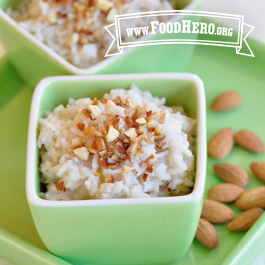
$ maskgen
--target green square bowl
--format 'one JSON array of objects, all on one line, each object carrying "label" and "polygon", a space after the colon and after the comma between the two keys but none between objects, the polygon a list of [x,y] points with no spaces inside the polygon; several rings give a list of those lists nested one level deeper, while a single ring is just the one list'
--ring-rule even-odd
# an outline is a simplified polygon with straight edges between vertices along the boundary
[{"label": "green square bowl", "polygon": [[[72,263],[91,264],[164,264],[173,262],[181,258],[187,253],[195,234],[201,211],[205,181],[206,155],[205,104],[204,87],[202,81],[196,76],[191,74],[165,73],[163,74],[141,74],[82,76],[53,77],[42,80],[36,88],[32,101],[28,139],[27,168],[27,177],[26,184],[28,201],[38,232],[48,250]],[[188,114],[197,119],[196,134],[196,178],[194,190],[190,195],[172,197],[117,199],[66,201],[51,201],[41,199],[38,195],[40,191],[40,181],[38,169],[39,162],[37,145],[38,129],[38,121],[47,110],[52,111],[58,104],[66,104],[69,97],[77,99],[83,97],[100,98],[111,89],[118,88],[128,89],[132,83],[137,85],[142,90],[150,91],[154,96],[166,97],[168,106],[177,105],[183,106]]]},{"label": "green square bowl", "polygon": [[[191,58],[194,48],[194,44],[162,45],[154,45],[142,47],[136,47],[125,49],[124,54],[110,57],[86,69],[77,67],[67,61],[23,28],[9,16],[5,12],[9,6],[15,6],[23,0],[0,0],[0,37],[3,44],[8,53],[9,58],[20,75],[29,85],[33,87],[44,77],[59,75],[86,75],[91,74],[136,73],[167,72],[180,72],[185,71]],[[200,4],[201,0],[172,0],[177,1],[178,9],[196,11],[200,10]],[[161,35],[157,34],[151,39],[168,39],[172,38],[172,34],[167,34]],[[196,17],[185,15],[176,19],[176,21],[185,18],[193,21],[197,21]],[[182,39],[188,38],[185,33],[179,33],[177,38]],[[196,38],[198,35],[193,34]]]}]

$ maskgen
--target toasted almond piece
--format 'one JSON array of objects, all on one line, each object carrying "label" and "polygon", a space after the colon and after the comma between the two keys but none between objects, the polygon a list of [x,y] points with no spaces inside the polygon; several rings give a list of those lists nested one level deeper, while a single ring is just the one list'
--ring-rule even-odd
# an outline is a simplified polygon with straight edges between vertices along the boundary
[{"label": "toasted almond piece", "polygon": [[89,157],[89,153],[87,148],[85,147],[79,147],[81,148],[77,148],[73,150],[74,154],[79,158],[84,161],[87,161]]},{"label": "toasted almond piece", "polygon": [[62,181],[56,184],[56,188],[58,191],[62,191],[65,192],[66,190],[65,186],[64,185],[64,181]]},{"label": "toasted almond piece", "polygon": [[214,165],[214,170],[219,177],[224,181],[226,182],[235,184],[239,186],[244,187],[248,184],[249,180],[249,177],[245,170],[243,170],[240,166],[229,163],[219,163]]},{"label": "toasted almond piece", "polygon": [[213,200],[205,199],[203,203],[203,207],[202,211],[201,216],[202,217],[213,223],[224,223],[230,221],[234,218],[234,212],[228,207],[226,205],[219,202]]},{"label": "toasted almond piece", "polygon": [[101,137],[106,135],[106,131],[104,127],[102,126],[98,127],[95,127],[94,132],[95,136]]},{"label": "toasted almond piece", "polygon": [[84,109],[80,112],[82,112],[82,114],[89,118],[89,119],[93,121],[97,119],[96,118],[95,115],[91,112],[92,111],[88,109]]},{"label": "toasted almond piece", "polygon": [[47,15],[47,19],[49,23],[53,24],[57,22],[57,17],[55,13],[48,13]]},{"label": "toasted almond piece", "polygon": [[127,151],[124,147],[120,146],[116,146],[118,147],[116,148],[118,152],[122,154],[126,154],[127,152]]},{"label": "toasted almond piece", "polygon": [[258,153],[264,153],[264,147],[263,143],[259,137],[254,133],[248,130],[242,130],[240,131],[234,135],[234,138],[235,142],[244,148],[250,151]]},{"label": "toasted almond piece", "polygon": [[246,211],[238,216],[228,224],[228,230],[238,232],[245,231],[247,230],[254,225],[254,224],[264,212],[262,208],[253,208]]},{"label": "toasted almond piece", "polygon": [[97,3],[97,7],[103,11],[105,11],[105,12],[109,10],[109,9],[113,7],[113,3],[109,1],[105,0],[98,0]]},{"label": "toasted almond piece", "polygon": [[165,114],[163,111],[160,115],[159,121],[161,124],[165,122]]},{"label": "toasted almond piece", "polygon": [[160,135],[155,135],[154,138],[155,143],[156,142],[161,141],[165,139],[165,135],[163,134],[158,134]]},{"label": "toasted almond piece", "polygon": [[146,119],[148,123],[149,122],[158,118],[160,118],[160,114],[162,113],[159,112],[155,112],[149,115],[148,114]]},{"label": "toasted almond piece", "polygon": [[206,219],[200,218],[196,233],[196,239],[202,244],[206,247],[210,249],[214,249],[217,247],[218,243],[218,236],[216,231],[213,225],[208,221]]},{"label": "toasted almond piece", "polygon": [[236,200],[235,204],[239,209],[243,210],[247,210],[251,208],[258,207],[265,208],[265,187],[258,187],[253,189],[252,189],[241,194],[239,198]]},{"label": "toasted almond piece", "polygon": [[158,125],[155,129],[154,131],[156,135],[160,134],[160,133],[162,129],[161,125],[159,123]]},{"label": "toasted almond piece", "polygon": [[86,127],[83,137],[84,135],[84,138],[88,139],[92,138],[96,135],[95,131],[95,127],[91,125],[88,125],[87,128]]},{"label": "toasted almond piece", "polygon": [[143,182],[145,182],[149,179],[149,175],[145,173],[143,175]]},{"label": "toasted almond piece", "polygon": [[97,176],[101,176],[101,172],[102,171],[98,170],[94,172],[94,175]]},{"label": "toasted almond piece", "polygon": [[127,174],[135,169],[133,167],[125,166],[125,164],[122,168],[122,170],[123,170],[125,174]]},{"label": "toasted almond piece", "polygon": [[144,163],[147,163],[151,160],[155,158],[155,157],[152,153],[145,161]]},{"label": "toasted almond piece", "polygon": [[73,139],[72,140],[72,147],[75,148],[80,147],[82,144],[82,139],[78,137],[77,137]]},{"label": "toasted almond piece", "polygon": [[109,176],[105,178],[105,182],[108,183],[114,183],[114,177],[113,176]]},{"label": "toasted almond piece", "polygon": [[132,140],[136,138],[137,136],[137,134],[135,128],[130,128],[123,133],[131,139],[129,140]]},{"label": "toasted almond piece", "polygon": [[85,124],[83,123],[77,123],[77,125],[76,125],[79,130],[82,131],[83,131]]},{"label": "toasted almond piece", "polygon": [[107,100],[106,105],[105,103],[106,108],[111,108],[117,105],[114,103],[115,102],[110,99],[105,99]]},{"label": "toasted almond piece", "polygon": [[97,105],[89,105],[88,109],[91,110],[91,111],[94,115],[96,117],[100,115],[101,113],[101,111]]},{"label": "toasted almond piece", "polygon": [[215,200],[221,202],[228,203],[233,202],[244,192],[245,192],[244,188],[241,187],[237,185],[229,183],[223,183],[214,186],[209,189],[208,194],[208,198],[212,200]]},{"label": "toasted almond piece", "polygon": [[141,125],[146,123],[146,122],[145,118],[139,118],[135,120],[137,121],[136,122],[139,124],[141,124]]},{"label": "toasted almond piece", "polygon": [[107,142],[111,142],[118,138],[119,134],[119,131],[115,129],[112,125],[109,125],[107,128],[107,133],[106,138]]},{"label": "toasted almond piece", "polygon": [[219,95],[214,101],[211,106],[211,109],[215,111],[224,111],[232,109],[239,105],[242,101],[242,97],[241,96],[238,92],[234,91],[228,91]]},{"label": "toasted almond piece", "polygon": [[261,181],[265,182],[265,162],[253,162],[252,164],[251,162],[251,166],[250,164],[251,169],[257,178],[258,177]]},{"label": "toasted almond piece", "polygon": [[217,159],[221,159],[226,157],[231,151],[233,147],[234,143],[233,134],[233,130],[230,128],[226,128],[216,133],[211,139],[208,145],[208,154],[212,157]]},{"label": "toasted almond piece", "polygon": [[107,22],[111,23],[115,22],[115,16],[118,15],[117,9],[116,8],[112,8],[108,14],[106,18]]},{"label": "toasted almond piece", "polygon": [[146,115],[146,110],[142,107],[138,105],[135,107],[136,112],[134,116],[134,118],[136,118],[141,117]]},{"label": "toasted almond piece", "polygon": [[106,146],[103,138],[99,137],[95,137],[95,138],[89,147],[90,148],[88,148],[91,153],[95,153],[106,149]]}]

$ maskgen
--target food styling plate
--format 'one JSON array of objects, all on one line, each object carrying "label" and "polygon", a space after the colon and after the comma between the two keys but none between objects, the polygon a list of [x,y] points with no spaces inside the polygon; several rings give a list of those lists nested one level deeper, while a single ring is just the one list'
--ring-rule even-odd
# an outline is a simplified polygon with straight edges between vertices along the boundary
[{"label": "food styling plate", "polygon": [[[18,265],[69,264],[68,262],[49,253],[45,248],[38,235],[33,222],[26,199],[25,188],[26,150],[28,121],[32,92],[32,88],[25,85],[9,62],[5,55],[0,62],[0,114],[1,126],[0,135],[1,139],[0,160],[1,173],[0,178],[0,257]],[[216,132],[225,127],[231,127],[235,131],[243,129],[249,129],[259,135],[265,143],[265,103],[265,45],[251,39],[249,43],[256,57],[255,58],[237,55],[234,49],[206,46],[197,46],[190,64],[186,71],[200,76],[205,83],[207,106],[207,128],[208,140]],[[265,213],[248,232],[231,232],[227,230],[227,224],[215,225],[219,238],[219,246],[214,250],[208,250],[195,239],[186,257],[174,265],[211,265],[220,264],[224,265],[265,264]],[[211,186],[221,182],[213,170],[213,164],[217,162],[230,162],[240,165],[249,173],[250,181],[246,189],[250,189],[265,184],[258,180],[251,172],[249,164],[255,161],[265,161],[265,154],[254,154],[236,146],[226,159],[220,160],[208,159],[205,195]],[[212,101],[217,95],[226,90],[236,90],[243,96],[243,103],[235,109],[221,113],[212,112],[208,109]],[[241,211],[231,204],[231,206],[237,216]],[[166,47],[161,46],[161,50]]]}]

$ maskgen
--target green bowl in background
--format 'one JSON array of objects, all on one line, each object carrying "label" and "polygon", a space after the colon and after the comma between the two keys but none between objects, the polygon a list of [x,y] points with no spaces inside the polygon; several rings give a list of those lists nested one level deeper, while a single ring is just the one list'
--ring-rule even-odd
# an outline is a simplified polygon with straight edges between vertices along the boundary
[{"label": "green bowl in background", "polygon": [[[51,77],[40,82],[35,91],[32,102],[28,137],[27,164],[27,177],[26,182],[28,202],[39,234],[48,250],[72,263],[91,264],[167,264],[182,258],[187,252],[194,237],[200,216],[205,182],[206,154],[205,103],[204,87],[202,81],[196,76],[191,74],[164,73],[160,74],[140,74]],[[51,201],[41,199],[38,195],[40,191],[39,164],[39,158],[37,145],[38,129],[38,122],[47,110],[52,111],[58,104],[67,104],[69,96],[76,99],[84,97],[100,98],[111,89],[118,88],[128,89],[133,82],[142,90],[150,91],[153,96],[166,97],[168,106],[178,105],[183,106],[189,116],[197,119],[196,134],[196,179],[194,189],[190,195],[171,197],[85,200],[69,201]]]},{"label": "green bowl in background", "polygon": [[[0,0],[0,37],[3,44],[8,53],[9,58],[20,75],[29,85],[33,87],[44,77],[59,75],[76,75],[99,74],[126,73],[140,73],[163,72],[184,72],[191,58],[194,47],[194,44],[162,45],[156,45],[141,47],[136,47],[125,50],[124,54],[107,58],[100,62],[86,69],[79,68],[73,65],[58,55],[46,45],[37,39],[23,28],[4,12],[8,6],[14,6],[22,0]],[[195,11],[200,9],[200,0],[175,0],[178,4],[179,9]],[[164,34],[163,37],[158,34],[151,38],[153,39],[170,38],[170,34]],[[192,20],[196,18],[192,17],[188,18]],[[177,35],[181,39],[181,33]],[[186,39],[183,34],[182,38]]]}]

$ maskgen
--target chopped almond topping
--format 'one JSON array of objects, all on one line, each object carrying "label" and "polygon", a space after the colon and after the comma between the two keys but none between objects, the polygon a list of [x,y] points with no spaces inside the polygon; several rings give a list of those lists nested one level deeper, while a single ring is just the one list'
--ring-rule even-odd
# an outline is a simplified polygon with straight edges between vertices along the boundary
[{"label": "chopped almond topping", "polygon": [[109,146],[109,150],[112,151],[114,151],[114,147],[113,146]]},{"label": "chopped almond topping", "polygon": [[118,163],[114,163],[116,164],[109,164],[108,167],[110,169],[115,169],[118,165]]},{"label": "chopped almond topping", "polygon": [[89,105],[88,109],[91,110],[91,111],[94,115],[96,117],[100,115],[101,113],[101,111],[97,105]]},{"label": "chopped almond topping", "polygon": [[103,155],[103,159],[104,157],[105,159],[110,158],[113,154],[113,152],[107,152]]},{"label": "chopped almond topping", "polygon": [[111,121],[111,125],[115,128],[119,125],[120,119],[121,118],[116,118]]},{"label": "chopped almond topping", "polygon": [[157,143],[156,146],[156,147],[160,149],[167,143],[165,142],[159,142],[161,143]]},{"label": "chopped almond topping", "polygon": [[119,131],[115,129],[112,125],[108,125],[107,128],[107,133],[106,138],[107,142],[111,142],[115,140],[117,137],[118,139],[119,133]]},{"label": "chopped almond topping", "polygon": [[146,182],[147,181],[149,177],[148,174],[144,173],[143,176],[143,182]]},{"label": "chopped almond topping", "polygon": [[101,97],[100,101],[102,104],[106,104],[107,100],[108,99],[102,98]]},{"label": "chopped almond topping", "polygon": [[106,105],[106,108],[111,108],[117,105],[114,103],[115,102],[110,99],[107,99],[106,103],[105,107]]},{"label": "chopped almond topping", "polygon": [[101,127],[96,127],[95,130],[95,135],[101,137],[106,135],[106,131],[104,127],[100,126]]},{"label": "chopped almond topping", "polygon": [[139,142],[139,143],[141,146],[145,146],[146,145],[146,141],[143,139],[142,138]]},{"label": "chopped almond topping", "polygon": [[73,139],[72,140],[72,147],[75,148],[80,147],[82,144],[82,139],[78,137],[77,137]]},{"label": "chopped almond topping", "polygon": [[138,105],[136,107],[136,112],[135,117],[138,117],[136,118],[143,116],[147,115],[146,114],[146,110],[142,107]]},{"label": "chopped almond topping", "polygon": [[77,148],[73,150],[73,153],[79,158],[84,161],[87,161],[89,157],[89,153],[87,148],[85,147],[79,147],[81,148]]},{"label": "chopped almond topping", "polygon": [[152,110],[148,111],[147,112],[147,116],[150,116],[152,114]]},{"label": "chopped almond topping", "polygon": [[65,186],[64,185],[64,181],[62,181],[56,184],[56,188],[58,191],[62,191],[65,192],[66,190]]},{"label": "chopped almond topping", "polygon": [[99,137],[95,137],[95,138],[89,147],[89,151],[92,153],[97,153],[95,152],[101,151],[107,148],[106,147],[106,146],[103,138]]},{"label": "chopped almond topping", "polygon": [[98,170],[93,174],[96,176],[101,176],[101,172],[102,171]]},{"label": "chopped almond topping", "polygon": [[127,152],[128,151],[124,148],[120,146],[118,146],[117,149],[118,152],[122,154],[126,154]]},{"label": "chopped almond topping", "polygon": [[155,135],[154,138],[155,143],[156,142],[164,140],[165,136],[164,134],[159,134],[161,135]]},{"label": "chopped almond topping", "polygon": [[135,169],[133,167],[125,166],[125,164],[122,168],[122,169],[125,173],[126,174],[127,174]]},{"label": "chopped almond topping", "polygon": [[169,149],[167,148],[160,148],[156,146],[155,149],[157,152],[161,152],[166,151]]},{"label": "chopped almond topping", "polygon": [[106,184],[107,183],[114,183],[114,178],[112,175],[107,177],[105,179]]},{"label": "chopped almond topping", "polygon": [[128,116],[126,116],[124,120],[127,126],[128,125],[130,128],[133,124],[133,120]]},{"label": "chopped almond topping", "polygon": [[83,114],[91,120],[93,121],[97,119],[96,118],[95,115],[91,112],[92,111],[88,109],[84,109],[81,111],[82,113]]},{"label": "chopped almond topping", "polygon": [[[92,102],[92,105],[98,105],[99,103],[98,99],[96,98],[98,97],[95,97]],[[93,0],[92,1],[93,3]]]},{"label": "chopped almond topping", "polygon": [[156,119],[160,117],[160,112],[156,112],[154,113],[153,113],[146,117],[148,118],[146,118],[147,122],[148,122],[152,120]]},{"label": "chopped almond topping", "polygon": [[77,125],[76,125],[79,130],[83,131],[85,124],[83,123],[77,123]]},{"label": "chopped almond topping", "polygon": [[122,105],[122,101],[120,97],[121,96],[117,96],[114,100],[114,101],[116,104],[117,105]]},{"label": "chopped almond topping", "polygon": [[136,122],[139,124],[141,124],[141,125],[146,123],[146,122],[145,118],[139,118],[135,120],[137,121]]},{"label": "chopped almond topping", "polygon": [[131,139],[129,140],[132,140],[136,138],[137,136],[137,134],[135,128],[131,127],[133,128],[130,128],[123,133]]},{"label": "chopped almond topping", "polygon": [[145,163],[147,163],[151,160],[155,158],[155,157],[152,153],[145,161]]},{"label": "chopped almond topping", "polygon": [[91,125],[88,125],[88,126],[85,130],[83,137],[87,139],[93,138],[96,134],[95,131],[95,127]]},{"label": "chopped almond topping", "polygon": [[115,118],[115,115],[111,114],[105,114],[105,117],[109,120],[111,120]]},{"label": "chopped almond topping", "polygon": [[127,115],[128,115],[129,118],[133,118],[137,111],[136,108],[131,110],[130,110]]},{"label": "chopped almond topping", "polygon": [[160,114],[159,122],[162,123],[166,122],[165,121],[165,113],[164,112]]},{"label": "chopped almond topping", "polygon": [[153,167],[157,167],[157,165],[154,161],[151,165]]},{"label": "chopped almond topping", "polygon": [[144,134],[144,130],[140,127],[141,128],[137,128],[137,134],[140,135]]},{"label": "chopped almond topping", "polygon": [[129,144],[130,142],[130,140],[126,138],[122,140],[124,141],[122,142]]},{"label": "chopped almond topping", "polygon": [[103,167],[107,167],[109,164],[106,158],[101,158],[99,162],[99,166]]},{"label": "chopped almond topping", "polygon": [[154,131],[156,135],[160,134],[160,133],[162,129],[161,125],[159,123],[158,125],[155,129]]},{"label": "chopped almond topping", "polygon": [[153,171],[153,170],[152,166],[148,166],[146,169],[147,172],[152,173]]}]

